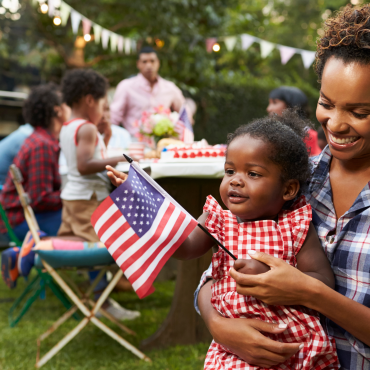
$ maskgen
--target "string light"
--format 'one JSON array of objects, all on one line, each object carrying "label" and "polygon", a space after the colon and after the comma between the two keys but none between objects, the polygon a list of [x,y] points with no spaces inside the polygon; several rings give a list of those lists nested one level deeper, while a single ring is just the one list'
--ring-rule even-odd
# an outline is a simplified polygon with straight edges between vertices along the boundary
[{"label": "string light", "polygon": [[91,41],[91,35],[89,34],[85,34],[84,36],[84,40],[87,42]]},{"label": "string light", "polygon": [[48,5],[45,3],[43,3],[40,7],[41,12],[44,14],[46,14],[48,11]]},{"label": "string light", "polygon": [[215,43],[212,48],[214,52],[219,52],[221,48],[219,44],[217,43]]},{"label": "string light", "polygon": [[62,23],[60,16],[55,16],[53,20],[54,25],[58,26],[61,25],[61,21]]}]

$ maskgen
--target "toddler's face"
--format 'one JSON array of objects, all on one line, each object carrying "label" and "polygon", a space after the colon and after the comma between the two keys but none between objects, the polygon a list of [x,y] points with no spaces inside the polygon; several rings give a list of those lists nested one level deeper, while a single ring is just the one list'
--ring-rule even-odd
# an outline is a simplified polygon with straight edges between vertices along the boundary
[{"label": "toddler's face", "polygon": [[228,147],[225,165],[225,175],[220,187],[220,193],[222,200],[227,208],[235,215],[246,221],[275,218],[283,206],[286,200],[286,185],[282,182],[281,175],[281,169],[269,159],[270,149],[270,144],[258,139],[246,135],[237,138],[232,141]]},{"label": "toddler's face", "polygon": [[98,124],[103,117],[104,113],[104,108],[106,104],[106,97],[102,97],[104,98],[96,99],[98,100],[93,99],[90,106],[89,113],[89,118],[92,123],[96,125]]}]

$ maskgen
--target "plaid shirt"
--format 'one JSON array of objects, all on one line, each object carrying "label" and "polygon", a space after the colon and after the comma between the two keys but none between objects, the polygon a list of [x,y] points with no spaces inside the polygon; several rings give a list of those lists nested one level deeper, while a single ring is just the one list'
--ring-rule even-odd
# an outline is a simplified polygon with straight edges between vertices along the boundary
[{"label": "plaid shirt", "polygon": [[[327,255],[336,278],[336,290],[343,295],[370,308],[370,182],[363,189],[350,209],[337,220],[332,200],[332,193],[329,178],[329,170],[331,158],[330,150],[327,146],[319,156],[312,158],[312,177],[305,195],[307,200],[311,204],[313,212],[313,222],[323,247]],[[359,341],[349,333],[328,319],[325,319],[325,325],[329,334],[335,338],[336,342],[338,357],[343,370],[370,370],[370,347]],[[208,270],[203,273],[200,283],[195,293],[194,306],[199,314],[197,300],[200,289],[206,281],[212,278],[212,265]],[[332,229],[336,233],[332,236],[327,236]]]},{"label": "plaid shirt", "polygon": [[[59,143],[45,128],[37,127],[33,133],[25,140],[13,163],[20,169],[24,180],[23,185],[31,200],[31,206],[35,212],[51,211],[61,209],[62,205],[60,198],[60,187],[61,183],[58,166],[59,148]],[[19,225],[25,220],[23,210],[16,190],[9,173],[2,191],[0,194],[0,201],[6,212],[10,223],[12,227]],[[6,233],[6,227],[0,219],[0,233]]]}]

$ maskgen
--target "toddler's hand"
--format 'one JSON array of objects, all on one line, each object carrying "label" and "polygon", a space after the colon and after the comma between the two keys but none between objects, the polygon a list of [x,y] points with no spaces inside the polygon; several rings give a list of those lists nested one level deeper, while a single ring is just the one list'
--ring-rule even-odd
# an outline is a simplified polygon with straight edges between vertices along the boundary
[{"label": "toddler's hand", "polygon": [[264,273],[270,270],[269,266],[259,261],[251,259],[249,260],[243,259],[239,259],[235,261],[234,266],[233,266],[235,270],[241,273],[255,275]]},{"label": "toddler's hand", "polygon": [[127,179],[128,175],[119,171],[112,167],[108,165],[106,167],[107,171],[107,174],[112,184],[117,187],[121,185]]}]

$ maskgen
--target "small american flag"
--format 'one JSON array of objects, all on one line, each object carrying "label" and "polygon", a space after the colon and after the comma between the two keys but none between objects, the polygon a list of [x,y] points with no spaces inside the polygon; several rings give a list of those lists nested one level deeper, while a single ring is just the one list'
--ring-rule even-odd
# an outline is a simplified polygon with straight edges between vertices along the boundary
[{"label": "small american flag", "polygon": [[180,111],[179,113],[179,117],[177,122],[175,125],[175,130],[178,134],[179,135],[179,139],[185,143],[193,143],[194,141],[194,137],[193,128],[186,110],[185,106],[183,106]]},{"label": "small american flag", "polygon": [[160,270],[170,257],[199,223],[189,214],[134,162],[131,164],[127,180],[109,195],[96,210],[92,216],[91,221],[96,233],[132,285],[139,297],[144,298],[155,290],[152,285]]}]

